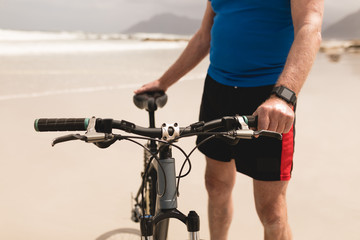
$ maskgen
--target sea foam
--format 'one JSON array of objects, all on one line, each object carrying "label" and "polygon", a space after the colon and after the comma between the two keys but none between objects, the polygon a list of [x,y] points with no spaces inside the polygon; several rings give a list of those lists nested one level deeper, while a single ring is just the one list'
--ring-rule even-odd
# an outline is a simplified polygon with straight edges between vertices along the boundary
[{"label": "sea foam", "polygon": [[100,52],[123,51],[140,50],[171,49],[184,48],[190,36],[185,36],[161,34],[151,34],[145,33],[131,34],[120,34],[116,33],[112,34],[104,34],[77,32],[50,32],[28,31],[0,30],[0,54],[4,56],[9,55],[45,54],[64,54],[79,53]]}]

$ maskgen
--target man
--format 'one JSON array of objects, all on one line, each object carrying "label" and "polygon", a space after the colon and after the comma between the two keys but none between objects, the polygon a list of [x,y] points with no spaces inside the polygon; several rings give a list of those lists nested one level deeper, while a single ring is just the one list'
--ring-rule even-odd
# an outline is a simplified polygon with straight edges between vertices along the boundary
[{"label": "man", "polygon": [[235,181],[236,170],[253,178],[253,183],[256,209],[263,226],[266,240],[284,240],[293,239],[287,218],[286,189],[291,176],[292,166],[295,109],[296,99],[313,63],[321,41],[321,25],[323,13],[323,0],[209,0],[200,28],[178,59],[160,78],[141,87],[135,93],[157,90],[166,90],[199,63],[210,52],[210,63],[204,89],[200,113],[200,120],[209,120],[227,115],[242,114],[258,115],[258,128],[283,133],[283,141],[268,139],[258,139],[240,142],[235,146],[228,145],[216,139],[203,145],[200,149],[206,156],[206,168],[205,179],[209,200],[208,205],[211,240],[226,240],[231,221],[233,209],[231,196]]}]

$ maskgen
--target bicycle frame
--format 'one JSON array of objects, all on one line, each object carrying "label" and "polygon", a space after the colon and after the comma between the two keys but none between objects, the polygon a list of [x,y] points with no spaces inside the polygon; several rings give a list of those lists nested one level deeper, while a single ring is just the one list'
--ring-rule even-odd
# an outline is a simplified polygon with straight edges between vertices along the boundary
[{"label": "bicycle frame", "polygon": [[[180,212],[177,208],[177,191],[176,186],[175,163],[175,159],[171,155],[171,147],[166,145],[160,153],[160,157],[155,165],[157,176],[157,184],[158,190],[156,204],[156,208],[157,210],[155,216],[142,216],[141,221],[141,230],[143,239],[154,239],[165,240],[167,235],[168,223],[166,220],[173,218],[178,219],[186,225],[188,229],[190,240],[199,240],[199,217],[195,211],[191,211],[187,216]],[[153,227],[155,227],[155,232],[153,231]]]},{"label": "bicycle frame", "polygon": [[[170,145],[158,145],[155,140],[150,140],[148,146],[151,154],[156,154],[159,149],[158,160],[151,164],[150,168],[146,172],[146,168],[143,174],[150,178],[145,181],[152,181],[151,185],[153,189],[147,189],[145,200],[147,202],[145,208],[147,209],[140,218],[141,226],[142,238],[145,239],[166,240],[168,232],[169,219],[174,218],[179,220],[188,226],[189,235],[191,240],[199,240],[199,218],[195,211],[191,211],[187,217],[177,209],[177,192],[176,183],[175,160],[172,156],[171,147]],[[150,128],[155,128],[155,116],[154,111],[149,111],[149,118]],[[157,196],[155,201],[156,203],[154,212],[152,211],[151,202],[155,199],[149,199],[150,191],[155,192]],[[139,199],[143,186],[141,186],[135,198],[138,205],[140,203]],[[148,158],[150,154],[146,154],[145,150],[144,158],[145,168],[149,160]],[[155,172],[157,176],[153,176]]]}]

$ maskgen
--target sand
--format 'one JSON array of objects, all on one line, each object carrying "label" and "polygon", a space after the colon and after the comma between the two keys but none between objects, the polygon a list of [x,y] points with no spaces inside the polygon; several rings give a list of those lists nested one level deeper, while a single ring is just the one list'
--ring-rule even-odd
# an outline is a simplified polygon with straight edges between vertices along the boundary
[{"label": "sand", "polygon": [[[140,183],[141,160],[142,152],[137,146],[127,142],[121,142],[105,150],[80,142],[65,143],[51,148],[50,143],[53,138],[62,134],[34,132],[33,119],[41,117],[109,117],[128,120],[143,126],[147,126],[147,113],[136,108],[132,102],[132,91],[142,84],[159,76],[178,56],[185,43],[171,43],[174,47],[125,50],[121,48],[103,51],[77,51],[8,54],[0,58],[0,108],[1,112],[0,167],[0,239],[17,240],[92,240],[104,232],[121,227],[138,227],[130,219],[131,192],[135,193]],[[288,189],[289,217],[295,239],[360,239],[360,196],[359,187],[360,177],[359,130],[356,126],[360,114],[357,106],[360,99],[360,55],[346,54],[336,63],[330,62],[324,54],[319,54],[312,71],[300,95],[297,114],[296,149],[293,176]],[[168,104],[156,113],[157,124],[178,122],[182,127],[197,120],[203,81],[209,60],[205,60],[198,67],[168,91],[169,99]],[[261,239],[263,234],[254,208],[251,179],[239,174],[234,192],[235,212],[229,239]],[[179,209],[185,213],[195,209],[201,217],[201,237],[209,240],[206,204],[207,198],[203,183],[204,157],[197,151],[192,157],[193,169],[190,175],[182,181],[180,190]],[[170,240],[187,239],[186,229],[173,220]],[[179,143],[187,152],[194,146],[194,139],[187,139]],[[176,152],[178,170],[183,160],[180,153]]]}]

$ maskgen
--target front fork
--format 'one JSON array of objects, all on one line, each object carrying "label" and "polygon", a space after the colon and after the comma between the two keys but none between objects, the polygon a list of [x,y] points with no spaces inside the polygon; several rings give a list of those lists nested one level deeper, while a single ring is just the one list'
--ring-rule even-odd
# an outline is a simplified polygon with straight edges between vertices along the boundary
[{"label": "front fork", "polygon": [[[150,216],[141,217],[141,223],[140,221],[141,229],[141,235],[142,235],[141,239],[144,240],[153,240],[153,226],[154,226],[161,221],[165,219],[172,218],[178,219],[186,225],[187,225],[187,229],[189,234],[189,239],[192,240],[200,240],[199,236],[200,224],[200,219],[198,215],[195,211],[190,211],[188,215],[186,216],[180,212],[176,209],[171,210],[163,211],[154,217]],[[160,240],[164,240],[166,239],[162,239]]]}]

